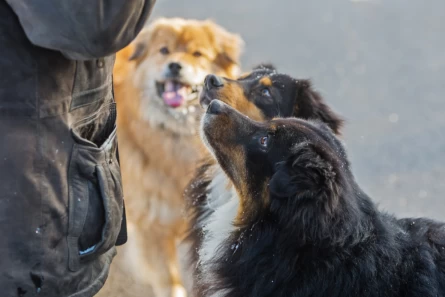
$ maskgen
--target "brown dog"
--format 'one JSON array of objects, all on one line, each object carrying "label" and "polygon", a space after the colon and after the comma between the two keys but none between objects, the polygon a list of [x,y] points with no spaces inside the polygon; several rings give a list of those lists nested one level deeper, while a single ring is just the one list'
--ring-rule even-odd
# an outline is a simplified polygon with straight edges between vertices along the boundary
[{"label": "brown dog", "polygon": [[202,111],[199,105],[198,95],[205,77],[209,73],[214,73],[228,77],[236,77],[239,73],[238,63],[243,43],[240,37],[227,31],[210,21],[175,19],[158,19],[139,35],[135,42],[118,54],[114,73],[116,98],[118,110],[118,125],[119,149],[127,213],[129,239],[127,244],[118,250],[118,254],[112,266],[111,274],[100,296],[149,296],[151,287],[156,297],[185,296],[180,274],[177,253],[177,244],[187,227],[182,210],[184,205],[183,190],[191,178],[197,161],[201,156],[201,144],[196,134],[200,115]]}]

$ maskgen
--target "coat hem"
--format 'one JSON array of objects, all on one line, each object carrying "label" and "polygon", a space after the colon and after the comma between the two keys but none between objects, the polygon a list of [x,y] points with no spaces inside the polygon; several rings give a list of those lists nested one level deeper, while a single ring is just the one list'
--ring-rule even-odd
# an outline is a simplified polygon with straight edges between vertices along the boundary
[{"label": "coat hem", "polygon": [[80,291],[66,297],[92,297],[98,293],[102,288],[104,286],[105,282],[107,279],[110,267],[112,260],[117,253],[115,247],[113,247],[113,248],[102,256],[106,259],[103,259],[104,263],[104,267],[97,278],[87,287]]}]

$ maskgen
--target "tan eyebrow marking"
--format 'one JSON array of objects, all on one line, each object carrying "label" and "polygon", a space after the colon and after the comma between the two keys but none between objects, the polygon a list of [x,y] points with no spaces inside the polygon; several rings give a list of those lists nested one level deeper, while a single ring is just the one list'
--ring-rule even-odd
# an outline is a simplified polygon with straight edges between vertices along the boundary
[{"label": "tan eyebrow marking", "polygon": [[263,77],[260,81],[261,84],[265,86],[271,86],[272,84],[272,80],[268,77]]}]

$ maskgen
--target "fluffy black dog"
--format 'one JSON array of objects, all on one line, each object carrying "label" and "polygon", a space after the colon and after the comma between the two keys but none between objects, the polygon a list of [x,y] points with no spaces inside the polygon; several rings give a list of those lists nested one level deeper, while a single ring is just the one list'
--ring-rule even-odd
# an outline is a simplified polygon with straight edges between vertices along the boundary
[{"label": "fluffy black dog", "polygon": [[364,296],[407,296],[432,297],[445,296],[445,225],[426,219],[406,219],[400,220],[379,211],[371,200],[358,186],[351,171],[344,147],[325,124],[295,119],[275,119],[265,123],[255,122],[218,100],[213,100],[202,120],[202,138],[236,188],[236,202],[217,209],[205,230],[204,240],[200,251],[201,265],[200,287],[202,296],[223,297],[253,297],[272,296],[276,297],[325,296],[333,297]]},{"label": "fluffy black dog", "polygon": [[[262,64],[235,80],[219,77],[212,75],[208,75],[205,81],[204,87],[200,95],[200,103],[205,108],[215,97],[226,103],[238,111],[256,121],[268,121],[275,117],[295,117],[307,119],[317,119],[326,123],[335,133],[340,134],[343,120],[327,103],[325,99],[316,91],[308,79],[297,79],[278,71],[271,65]],[[233,192],[231,182],[214,159],[209,154],[197,169],[193,178],[185,191],[185,199],[187,203],[187,211],[190,223],[186,241],[191,247],[187,258],[182,258],[186,267],[191,267],[194,273],[199,261],[198,251],[201,247],[203,236],[202,231],[215,209],[230,201]],[[199,292],[194,293],[199,296]]]}]

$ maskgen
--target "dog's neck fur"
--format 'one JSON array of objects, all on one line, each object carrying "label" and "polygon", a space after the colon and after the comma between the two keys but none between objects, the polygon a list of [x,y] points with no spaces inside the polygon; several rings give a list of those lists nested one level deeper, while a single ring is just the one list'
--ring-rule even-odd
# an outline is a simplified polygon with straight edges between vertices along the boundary
[{"label": "dog's neck fur", "polygon": [[[198,251],[198,291],[203,291],[201,287],[207,287],[210,283],[218,275],[215,275],[211,264],[214,259],[221,252],[220,248],[223,247],[225,242],[236,229],[233,222],[237,214],[239,203],[237,194],[232,184],[220,166],[216,163],[213,163],[205,170],[210,180],[206,188],[205,206],[206,210],[202,214],[202,216],[197,218],[196,227],[202,228],[203,236],[202,243]],[[216,296],[223,296],[220,291]]]},{"label": "dog's neck fur", "polygon": [[[342,229],[341,225],[350,226],[351,222],[338,222],[332,229],[331,238],[324,238],[323,242],[317,243],[308,241],[303,242],[301,236],[305,226],[304,222],[293,228],[280,222],[280,218],[269,214],[242,228],[233,226],[232,221],[236,215],[237,202],[235,193],[226,204],[220,205],[208,220],[205,227],[204,240],[200,253],[201,265],[200,287],[203,296],[209,297],[282,296],[328,296],[328,293],[304,292],[305,282],[308,278],[322,274],[332,268],[343,269],[344,262],[352,261],[353,254],[362,252],[371,247],[373,241],[383,241],[390,240],[395,234],[390,234],[381,222],[389,219],[379,214],[373,204],[364,193],[358,194],[360,216],[366,219],[353,224],[357,228],[336,232],[332,231]],[[335,258],[330,258],[332,251],[343,251]],[[315,254],[319,262],[309,262],[305,259],[314,259]],[[327,287],[320,279],[320,288]],[[401,259],[392,259],[393,262]]]}]

